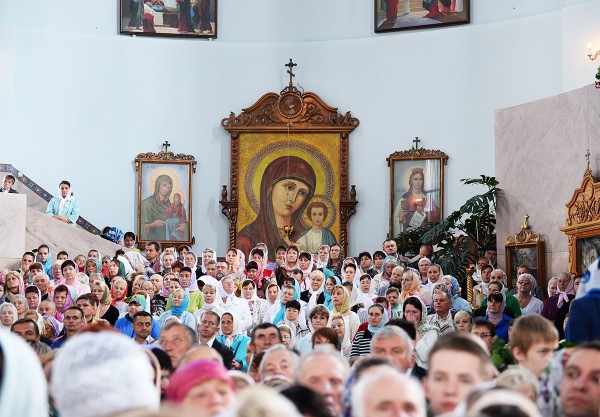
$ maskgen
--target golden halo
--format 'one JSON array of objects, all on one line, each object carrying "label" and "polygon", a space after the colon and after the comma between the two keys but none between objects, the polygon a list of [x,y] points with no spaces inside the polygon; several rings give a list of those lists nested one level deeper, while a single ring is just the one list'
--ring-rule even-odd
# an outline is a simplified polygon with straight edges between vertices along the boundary
[{"label": "golden halo", "polygon": [[425,184],[425,173],[424,175],[425,168],[419,165],[407,169],[404,175],[404,183],[405,189],[407,192],[410,188],[409,180],[411,175],[415,170],[419,170],[422,171],[423,175],[423,184]]},{"label": "golden halo", "polygon": [[324,228],[331,229],[335,223],[337,217],[337,213],[333,201],[328,197],[324,195],[319,194],[315,194],[310,201],[303,213],[300,219],[302,225],[305,229],[309,229],[311,227],[312,223],[309,218],[308,207],[311,203],[318,202],[324,203],[327,208],[328,212],[327,220],[326,218],[327,223],[322,225]]},{"label": "golden halo", "polygon": [[173,170],[170,168],[165,167],[154,170],[149,178],[148,183],[148,187],[150,190],[149,196],[154,194],[155,190],[155,183],[157,178],[161,175],[166,175],[170,177],[173,183],[173,186],[170,195],[169,200],[172,204],[173,200],[173,196],[175,193],[179,193],[181,197],[181,204],[185,203],[187,200],[187,191],[182,190],[179,179],[179,175]]}]

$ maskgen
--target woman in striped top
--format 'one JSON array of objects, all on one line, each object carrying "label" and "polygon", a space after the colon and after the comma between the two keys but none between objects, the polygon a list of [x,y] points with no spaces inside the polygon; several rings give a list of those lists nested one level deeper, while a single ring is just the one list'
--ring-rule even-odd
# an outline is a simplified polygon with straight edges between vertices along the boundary
[{"label": "woman in striped top", "polygon": [[370,345],[373,335],[387,323],[389,319],[384,307],[380,304],[373,304],[368,310],[368,329],[357,332],[352,344],[351,357],[356,357],[365,356],[370,354]]}]

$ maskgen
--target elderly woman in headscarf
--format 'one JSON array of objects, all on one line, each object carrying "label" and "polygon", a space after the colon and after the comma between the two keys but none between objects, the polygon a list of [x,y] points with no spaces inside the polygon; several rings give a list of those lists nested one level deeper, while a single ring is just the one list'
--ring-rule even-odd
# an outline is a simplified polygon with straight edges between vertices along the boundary
[{"label": "elderly woman in headscarf", "polygon": [[344,255],[341,247],[339,244],[335,244],[330,247],[329,252],[329,259],[327,265],[327,269],[333,272],[333,274],[337,276],[341,276],[342,270],[342,260]]},{"label": "elderly woman in headscarf", "polygon": [[247,351],[247,346],[250,341],[250,337],[244,335],[243,323],[235,317],[234,313],[226,312],[221,315],[220,331],[216,339],[220,343],[228,347],[232,350],[234,357],[232,364],[232,369],[238,370],[247,371],[246,355]]},{"label": "elderly woman in headscarf", "polygon": [[428,284],[428,277],[427,275],[429,267],[432,265],[432,260],[426,257],[422,257],[418,262],[418,269],[421,276],[421,282],[424,286]]},{"label": "elderly woman in headscarf", "polygon": [[380,273],[375,275],[372,280],[372,291],[377,294],[378,294],[381,289],[386,287],[389,283],[393,271],[398,265],[398,261],[395,257],[391,256],[387,256],[383,262],[383,271]]},{"label": "elderly woman in headscarf", "polygon": [[169,298],[171,302],[171,309],[166,311],[160,316],[158,321],[161,329],[165,326],[168,321],[176,318],[181,323],[196,331],[196,320],[194,316],[186,310],[189,303],[189,293],[181,288],[177,288]]},{"label": "elderly woman in headscarf", "polygon": [[496,336],[507,342],[509,342],[508,330],[512,319],[505,314],[504,313],[506,299],[504,294],[496,291],[488,294],[486,316],[483,317],[493,323],[496,327]]},{"label": "elderly woman in headscarf", "polygon": [[559,332],[559,338],[561,341],[564,337],[564,330],[563,325],[570,308],[571,301],[575,298],[574,285],[574,280],[569,272],[564,272],[559,274],[557,284],[557,294],[547,299],[544,305],[541,315],[546,318],[554,322],[555,326]]},{"label": "elderly woman in headscarf", "polygon": [[438,339],[440,334],[440,330],[437,326],[431,325],[426,322],[427,312],[427,308],[423,301],[417,296],[410,296],[403,302],[403,317],[415,326],[416,332],[415,359],[418,365],[426,369],[428,360],[429,352],[432,348]]},{"label": "elderly woman in headscarf", "polygon": [[208,283],[203,286],[202,292],[204,303],[202,307],[195,312],[193,314],[197,322],[199,323],[203,314],[207,311],[212,311],[220,316],[226,311],[222,308],[222,304],[218,296],[218,288],[214,284]]},{"label": "elderly woman in headscarf", "polygon": [[318,251],[317,256],[317,260],[316,258],[317,263],[316,267],[317,269],[322,268],[327,268],[329,262],[329,258],[330,246],[326,245],[321,245]]},{"label": "elderly woman in headscarf", "polygon": [[40,333],[42,337],[43,337],[49,340],[53,343],[59,338],[63,326],[55,317],[48,315],[43,315],[42,317],[43,325]]},{"label": "elderly woman in headscarf", "polygon": [[410,268],[405,270],[402,276],[400,297],[399,302],[402,305],[407,298],[411,296],[416,296],[422,299],[426,304],[431,303],[431,295],[426,288],[421,288],[420,276],[414,269]]},{"label": "elderly woman in headscarf", "polygon": [[8,302],[3,302],[5,303],[0,304],[0,322],[1,326],[7,328],[9,331],[11,327],[19,318],[17,308],[13,304]]},{"label": "elderly woman in headscarf", "polygon": [[53,292],[52,297],[52,301],[54,302],[56,309],[55,317],[59,322],[63,323],[63,315],[67,308],[74,305],[77,298],[77,294],[74,288],[68,285],[61,284],[56,287]]},{"label": "elderly woman in headscarf", "polygon": [[112,279],[111,286],[111,304],[118,309],[120,314],[123,315],[127,313],[127,303],[125,300],[128,294],[128,286],[126,281],[122,276],[117,276]]},{"label": "elderly woman in headscarf", "polygon": [[92,282],[91,291],[98,303],[96,314],[96,317],[108,321],[113,327],[119,316],[119,311],[116,307],[112,305],[112,300],[110,291],[104,279],[100,279],[101,274],[95,274],[90,278],[97,278]]},{"label": "elderly woman in headscarf", "polygon": [[388,315],[384,308],[381,304],[375,303],[368,310],[368,329],[357,332],[357,333],[352,342],[351,357],[357,357],[366,356],[371,353],[371,342],[373,335],[383,327],[388,321]]},{"label": "elderly woman in headscarf", "polygon": [[470,313],[472,312],[472,308],[466,300],[461,297],[461,288],[457,278],[450,275],[445,275],[442,279],[442,283],[447,287],[449,292],[453,298],[453,302],[452,309],[458,311],[462,310],[467,311]]},{"label": "elderly woman in headscarf", "polygon": [[236,391],[233,381],[224,366],[211,360],[199,360],[186,365],[179,369],[171,375],[169,385],[166,392],[166,398],[168,402],[181,405],[185,409],[195,412],[198,416],[207,417],[212,417],[222,413],[232,407],[235,401]]},{"label": "elderly woman in headscarf", "polygon": [[88,258],[85,262],[85,271],[84,269],[85,274],[89,277],[93,274],[98,273],[102,274],[102,267],[101,262],[99,259],[95,258]]}]

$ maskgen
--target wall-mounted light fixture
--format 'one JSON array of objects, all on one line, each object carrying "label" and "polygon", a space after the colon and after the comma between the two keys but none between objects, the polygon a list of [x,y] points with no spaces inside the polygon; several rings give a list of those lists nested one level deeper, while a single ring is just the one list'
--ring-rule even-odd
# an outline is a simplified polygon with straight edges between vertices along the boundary
[{"label": "wall-mounted light fixture", "polygon": [[593,55],[592,52],[592,50],[591,43],[588,43],[588,53],[587,55],[590,60],[593,61],[600,56],[600,50],[596,51]]}]

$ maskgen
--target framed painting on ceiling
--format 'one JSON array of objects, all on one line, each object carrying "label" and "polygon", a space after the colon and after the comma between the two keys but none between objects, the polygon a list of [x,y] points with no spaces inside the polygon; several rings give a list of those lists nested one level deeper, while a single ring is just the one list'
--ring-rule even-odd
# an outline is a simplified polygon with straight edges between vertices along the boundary
[{"label": "framed painting on ceiling", "polygon": [[470,21],[470,8],[471,4],[470,0],[373,0],[374,4],[374,24],[376,33],[383,33],[387,32],[418,29],[437,28],[445,26],[468,24]]},{"label": "framed painting on ceiling", "polygon": [[321,245],[340,244],[343,249],[347,249],[348,219],[354,214],[356,202],[354,187],[350,191],[348,185],[348,170],[349,134],[360,123],[347,112],[344,116],[328,105],[315,93],[301,93],[292,83],[292,74],[289,85],[279,93],[266,93],[253,105],[238,115],[232,113],[220,123],[231,134],[230,194],[224,185],[221,199],[222,211],[230,219],[229,238],[230,247],[236,247],[247,255],[259,243],[265,243],[271,255],[275,254],[277,247],[296,245],[302,250],[316,255]]},{"label": "framed painting on ceiling", "polygon": [[189,38],[217,38],[217,0],[119,0],[120,5],[119,12],[119,21],[120,33],[126,35]]}]

